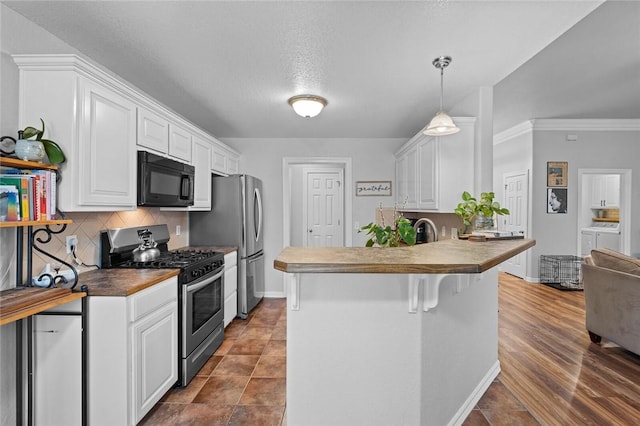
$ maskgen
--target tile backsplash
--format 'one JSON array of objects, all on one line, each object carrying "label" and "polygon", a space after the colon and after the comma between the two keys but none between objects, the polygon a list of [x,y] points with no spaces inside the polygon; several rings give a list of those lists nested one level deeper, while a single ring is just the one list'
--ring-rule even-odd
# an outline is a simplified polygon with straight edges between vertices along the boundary
[{"label": "tile backsplash", "polygon": [[[66,236],[76,235],[78,239],[76,255],[85,265],[94,265],[100,263],[100,231],[106,229],[140,226],[160,224],[167,224],[170,234],[169,249],[175,249],[188,245],[188,212],[163,211],[158,208],[139,208],[134,211],[78,213],[67,213],[65,218],[70,219],[74,222],[69,224],[64,232],[52,236],[51,242],[41,245],[44,250],[69,263],[74,264],[72,256],[66,253]],[[37,276],[49,262],[54,268],[56,261],[34,250],[33,255],[33,275]],[[15,259],[15,248],[3,247],[3,268],[12,269],[6,263],[5,251],[14,251],[12,258]],[[80,273],[95,268],[84,266],[76,266]],[[40,232],[35,237],[46,238],[46,233]],[[179,226],[180,236],[175,232]],[[55,230],[60,228],[51,227]]]}]

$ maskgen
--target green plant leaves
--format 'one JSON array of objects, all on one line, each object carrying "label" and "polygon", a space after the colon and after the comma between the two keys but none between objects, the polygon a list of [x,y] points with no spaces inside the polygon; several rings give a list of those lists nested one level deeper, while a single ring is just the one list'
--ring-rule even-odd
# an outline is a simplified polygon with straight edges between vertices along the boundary
[{"label": "green plant leaves", "polygon": [[416,242],[416,234],[409,220],[403,217],[398,217],[396,220],[396,225],[395,229],[390,226],[382,226],[374,223],[370,223],[360,228],[358,232],[365,232],[372,237],[370,237],[365,244],[366,247],[372,247],[376,244],[381,247],[396,247],[400,245],[400,241],[404,241],[408,245],[414,245]]},{"label": "green plant leaves", "polygon": [[42,139],[41,141],[43,145],[48,158],[51,164],[58,164],[62,163],[66,161],[66,159],[62,150],[56,142],[46,139]]},{"label": "green plant leaves", "polygon": [[501,215],[506,215],[511,214],[507,208],[502,208],[498,202],[494,201],[495,196],[495,192],[482,192],[479,201],[468,192],[464,191],[461,197],[463,201],[454,209],[454,213],[461,217],[465,226],[472,226],[471,220],[478,214],[481,213],[486,216]]},{"label": "green plant leaves", "polygon": [[36,140],[41,141],[43,145],[48,158],[51,164],[59,164],[65,162],[66,160],[65,156],[60,146],[54,141],[47,139],[42,139],[45,131],[45,125],[44,120],[40,118],[42,129],[40,130],[30,126],[25,127],[22,134],[23,139],[29,139],[35,136]]}]

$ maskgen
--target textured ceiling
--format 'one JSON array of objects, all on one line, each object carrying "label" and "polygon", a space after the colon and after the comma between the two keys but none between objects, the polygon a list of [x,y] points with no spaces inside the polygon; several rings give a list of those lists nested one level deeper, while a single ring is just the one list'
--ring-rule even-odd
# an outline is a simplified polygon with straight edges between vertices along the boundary
[{"label": "textured ceiling", "polygon": [[[599,6],[602,1],[437,1],[256,1],[46,1],[2,2],[27,18],[219,138],[265,137],[411,137],[427,123],[439,107],[439,72],[430,63],[435,57],[445,54],[453,57],[453,62],[444,72],[445,111],[476,91],[478,87],[496,85]],[[286,102],[289,97],[303,92],[327,97],[329,106],[315,119],[304,119],[295,115]]]}]

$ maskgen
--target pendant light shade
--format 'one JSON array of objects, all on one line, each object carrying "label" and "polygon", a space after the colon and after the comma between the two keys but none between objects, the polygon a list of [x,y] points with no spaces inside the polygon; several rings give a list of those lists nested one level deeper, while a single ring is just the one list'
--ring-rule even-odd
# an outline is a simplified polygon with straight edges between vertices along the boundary
[{"label": "pendant light shade", "polygon": [[311,118],[317,116],[327,104],[326,99],[315,95],[299,95],[290,98],[288,102],[297,114],[305,118]]},{"label": "pendant light shade", "polygon": [[437,68],[440,69],[441,77],[440,110],[432,120],[427,128],[424,132],[425,135],[432,136],[442,136],[454,134],[460,131],[453,121],[450,116],[443,111],[443,70],[449,65],[452,60],[452,58],[448,56],[441,56],[433,60],[432,64]]}]

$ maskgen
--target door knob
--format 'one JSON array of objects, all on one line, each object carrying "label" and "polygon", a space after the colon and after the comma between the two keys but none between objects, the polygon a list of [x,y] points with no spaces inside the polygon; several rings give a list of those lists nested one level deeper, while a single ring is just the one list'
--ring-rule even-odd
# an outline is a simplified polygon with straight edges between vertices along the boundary
[{"label": "door knob", "polygon": [[308,232],[311,233],[314,231],[312,229],[308,229]]}]

